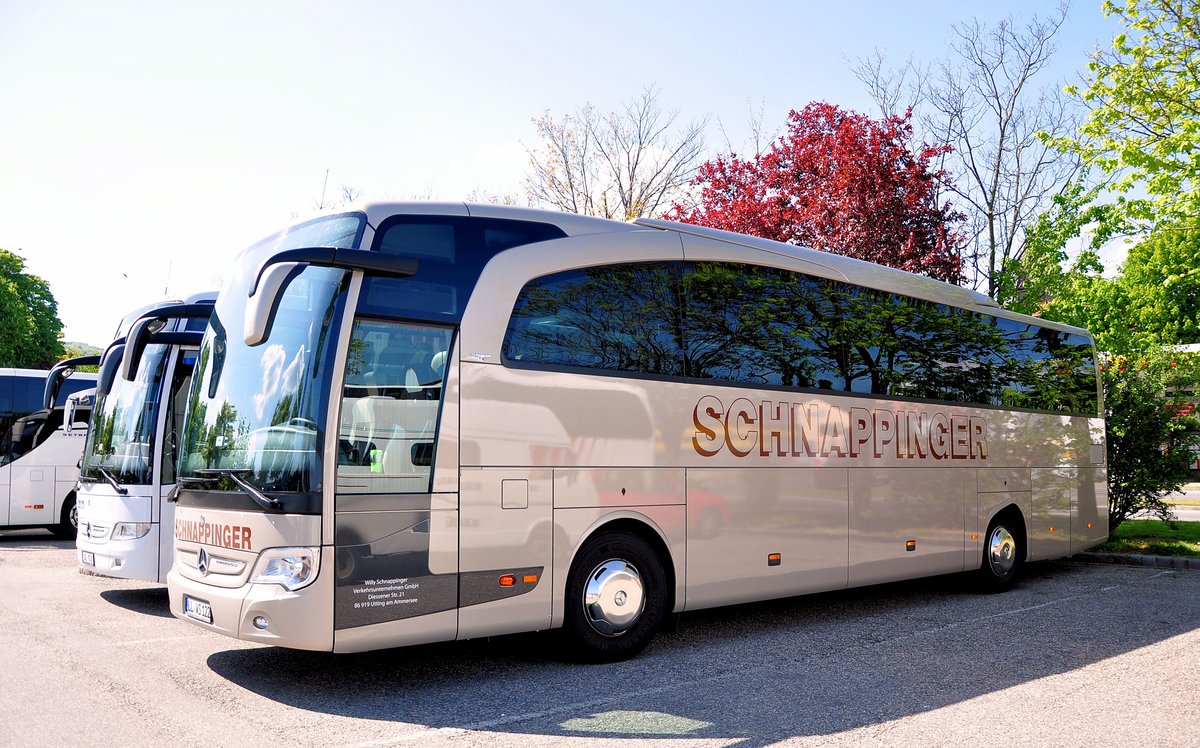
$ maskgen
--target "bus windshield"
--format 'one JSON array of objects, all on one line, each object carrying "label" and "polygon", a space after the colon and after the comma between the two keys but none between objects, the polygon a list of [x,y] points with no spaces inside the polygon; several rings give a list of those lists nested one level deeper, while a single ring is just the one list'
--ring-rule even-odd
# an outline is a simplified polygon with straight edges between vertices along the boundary
[{"label": "bus windshield", "polygon": [[89,430],[83,456],[81,475],[87,479],[105,480],[102,469],[119,482],[144,485],[152,482],[153,459],[162,380],[168,359],[169,345],[152,344],[147,346],[138,367],[135,379],[131,382],[116,376],[110,392],[99,398],[94,407],[94,422]]},{"label": "bus windshield", "polygon": [[280,297],[267,340],[249,347],[243,340],[246,299],[259,260],[284,249],[313,246],[353,247],[361,231],[361,214],[330,217],[302,225],[247,250],[240,258],[238,272],[220,293],[200,351],[188,404],[189,412],[182,441],[180,475],[184,482],[213,481],[209,487],[218,490],[239,490],[231,475],[263,491],[312,493],[320,486],[319,432],[324,421],[335,335],[350,276],[345,270],[307,266],[291,278]]}]

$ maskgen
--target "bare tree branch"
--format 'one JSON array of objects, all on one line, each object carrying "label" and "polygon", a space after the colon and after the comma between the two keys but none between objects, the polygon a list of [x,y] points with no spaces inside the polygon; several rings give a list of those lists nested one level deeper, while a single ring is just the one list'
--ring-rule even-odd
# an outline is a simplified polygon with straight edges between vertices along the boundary
[{"label": "bare tree branch", "polygon": [[644,215],[653,215],[683,194],[698,165],[703,148],[703,132],[707,122],[699,119],[677,129],[678,111],[664,112],[659,105],[657,88],[647,87],[640,96],[624,104],[621,110],[600,116],[590,104],[557,120],[548,112],[533,121],[538,132],[538,145],[527,148],[531,169],[524,182],[530,203],[565,211],[628,220]]},{"label": "bare tree branch", "polygon": [[[903,90],[921,91],[918,106],[923,136],[930,142],[951,144],[953,150],[942,164],[950,177],[948,198],[968,213],[968,272],[972,285],[995,296],[998,274],[1007,262],[1019,259],[1024,252],[1023,227],[1048,208],[1052,198],[1078,170],[1078,160],[1050,149],[1036,134],[1043,131],[1052,137],[1075,131],[1079,117],[1056,81],[1037,89],[1036,82],[1055,52],[1054,41],[1066,18],[1067,4],[1062,1],[1048,18],[1034,17],[1022,27],[1010,17],[990,28],[977,21],[956,25],[949,57],[930,69],[917,68],[910,59],[897,69],[888,69],[880,52],[852,67],[885,115],[898,106]],[[919,83],[905,82],[913,74],[921,79]]]}]

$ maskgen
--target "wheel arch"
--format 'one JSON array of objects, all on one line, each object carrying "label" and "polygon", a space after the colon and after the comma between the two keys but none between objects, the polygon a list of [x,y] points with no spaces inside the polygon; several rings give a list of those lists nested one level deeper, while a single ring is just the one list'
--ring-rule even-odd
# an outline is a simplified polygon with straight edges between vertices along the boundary
[{"label": "wheel arch", "polygon": [[[1008,525],[1020,543],[1024,553],[1024,561],[1030,561],[1029,532],[1026,515],[1016,503],[1010,503],[994,511],[983,526],[985,530],[995,521],[1000,518],[1009,519]],[[982,566],[982,557],[979,562]]]},{"label": "wheel arch", "polygon": [[[569,542],[569,550],[565,547],[555,553],[560,562],[561,573],[557,575],[552,627],[561,626],[563,622],[565,581],[574,568],[581,550],[595,537],[608,532],[627,532],[635,535],[647,543],[656,555],[666,580],[667,610],[675,613],[683,602],[681,584],[683,573],[683,538],[672,540],[671,536],[654,518],[630,509],[598,517],[579,533],[564,532],[559,522],[555,522],[555,545],[567,537],[574,536],[574,542]],[[677,559],[671,549],[673,545],[678,546],[680,555]]]}]

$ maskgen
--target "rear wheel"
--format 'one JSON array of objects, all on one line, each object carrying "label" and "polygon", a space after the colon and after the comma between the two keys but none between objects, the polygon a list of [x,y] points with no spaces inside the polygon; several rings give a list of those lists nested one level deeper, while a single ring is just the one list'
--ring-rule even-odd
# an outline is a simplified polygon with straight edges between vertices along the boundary
[{"label": "rear wheel", "polygon": [[78,525],[78,512],[74,492],[68,496],[64,502],[60,517],[60,522],[50,528],[53,533],[60,538],[67,540],[73,540],[76,538]]},{"label": "rear wheel", "polygon": [[979,573],[979,585],[984,592],[998,592],[1006,590],[1013,586],[1019,577],[1026,554],[1022,534],[1013,514],[998,516],[991,521],[984,539],[983,560]]},{"label": "rear wheel", "polygon": [[659,559],[652,548],[638,536],[623,532],[613,532],[600,535],[588,541],[577,556],[568,579],[564,631],[578,656],[588,661],[608,662],[626,659],[640,652],[649,642],[663,621],[666,610],[666,579]]}]

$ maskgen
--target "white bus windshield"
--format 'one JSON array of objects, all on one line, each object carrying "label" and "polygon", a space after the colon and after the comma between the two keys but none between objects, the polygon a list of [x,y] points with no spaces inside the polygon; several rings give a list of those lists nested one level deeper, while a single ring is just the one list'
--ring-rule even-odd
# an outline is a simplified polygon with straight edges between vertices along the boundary
[{"label": "white bus windshield", "polygon": [[109,393],[100,397],[94,408],[94,422],[89,430],[83,458],[81,476],[104,481],[103,469],[118,482],[145,485],[152,482],[156,435],[161,389],[170,347],[162,344],[151,344],[146,347],[133,382],[117,376]]}]

